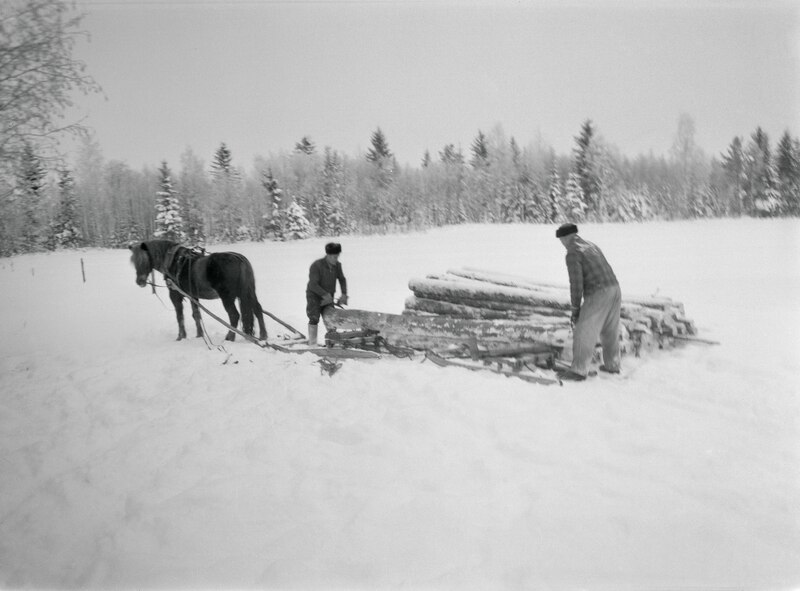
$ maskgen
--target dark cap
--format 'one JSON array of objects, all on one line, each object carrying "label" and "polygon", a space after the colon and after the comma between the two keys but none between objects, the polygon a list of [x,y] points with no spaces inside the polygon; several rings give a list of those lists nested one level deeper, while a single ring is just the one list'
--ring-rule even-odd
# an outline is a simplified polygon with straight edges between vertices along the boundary
[{"label": "dark cap", "polygon": [[573,234],[578,232],[578,229],[576,225],[572,223],[565,223],[560,226],[556,231],[556,237],[559,238]]},{"label": "dark cap", "polygon": [[325,245],[325,254],[340,254],[342,250],[341,244],[332,242]]}]

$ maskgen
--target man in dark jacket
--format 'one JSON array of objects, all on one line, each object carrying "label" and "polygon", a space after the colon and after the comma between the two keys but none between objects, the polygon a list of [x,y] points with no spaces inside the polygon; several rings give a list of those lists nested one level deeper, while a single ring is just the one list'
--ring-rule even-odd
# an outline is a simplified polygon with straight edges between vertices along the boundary
[{"label": "man in dark jacket", "polygon": [[306,290],[308,325],[308,343],[313,346],[317,344],[318,325],[320,318],[328,307],[333,305],[337,279],[341,292],[341,296],[335,303],[346,306],[348,300],[346,279],[343,273],[342,266],[338,260],[341,250],[341,244],[332,242],[325,245],[326,256],[313,262],[309,270],[309,278]]},{"label": "man in dark jacket", "polygon": [[621,299],[620,287],[614,272],[597,245],[580,238],[576,224],[567,223],[557,228],[556,235],[567,250],[566,261],[569,274],[573,331],[573,358],[570,369],[561,374],[562,379],[580,381],[586,378],[593,353],[599,336],[603,352],[603,363],[599,370],[611,373],[620,373],[619,344],[619,334]]}]

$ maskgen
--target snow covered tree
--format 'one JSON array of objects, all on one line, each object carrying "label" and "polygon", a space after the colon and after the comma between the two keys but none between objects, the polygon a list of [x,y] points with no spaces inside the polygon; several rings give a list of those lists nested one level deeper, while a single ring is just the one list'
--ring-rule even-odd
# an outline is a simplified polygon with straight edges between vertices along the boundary
[{"label": "snow covered tree", "polygon": [[274,177],[271,169],[262,173],[262,178],[261,183],[265,190],[267,195],[269,213],[264,214],[265,228],[268,236],[271,236],[273,240],[282,241],[286,239],[285,232],[285,225],[284,212],[282,208],[283,190],[279,188],[277,180]]},{"label": "snow covered tree", "polygon": [[464,157],[460,150],[457,150],[452,143],[445,146],[439,154],[440,160],[443,164],[450,165],[462,165],[464,162]]},{"label": "snow covered tree", "polygon": [[212,201],[211,234],[214,239],[222,242],[235,241],[237,234],[237,230],[242,224],[241,191],[241,176],[238,170],[233,166],[231,150],[222,142],[220,146],[215,152],[211,165],[212,189]]},{"label": "snow covered tree", "polygon": [[473,168],[484,168],[488,166],[489,162],[489,151],[487,138],[480,129],[471,146],[472,156],[470,163]]},{"label": "snow covered tree", "polygon": [[206,242],[206,232],[205,215],[209,214],[209,203],[211,190],[203,161],[188,147],[181,157],[181,170],[178,180],[178,195],[184,221],[187,244],[193,246],[204,246]]},{"label": "snow covered tree", "polygon": [[741,138],[737,136],[732,141],[727,152],[722,157],[722,167],[725,173],[725,180],[732,211],[740,215],[746,212],[749,208],[746,188],[747,182],[747,177],[745,167],[745,157]]},{"label": "snow covered tree", "polygon": [[39,157],[30,143],[26,143],[22,150],[17,177],[16,197],[21,217],[20,251],[25,252],[33,252],[39,250],[43,245],[44,241],[43,228],[45,217],[45,212],[46,172]]},{"label": "snow covered tree", "polygon": [[341,160],[337,152],[326,146],[322,177],[322,195],[320,208],[321,212],[319,230],[324,235],[338,236],[345,231],[345,221],[342,208],[343,194],[343,174]]},{"label": "snow covered tree", "polygon": [[379,189],[385,189],[392,183],[395,171],[395,165],[394,156],[389,148],[389,144],[379,126],[371,137],[371,147],[367,152],[366,159],[374,165],[376,174],[374,179]]},{"label": "snow covered tree", "polygon": [[366,159],[371,162],[376,163],[384,159],[392,158],[393,156],[392,152],[390,151],[388,143],[382,130],[378,127],[371,137],[371,148],[367,151]]},{"label": "snow covered tree", "polygon": [[546,221],[553,223],[559,220],[558,204],[563,201],[563,196],[560,177],[557,163],[554,157],[550,172],[548,187],[548,204]]},{"label": "snow covered tree", "polygon": [[171,172],[165,160],[159,169],[160,179],[160,189],[156,194],[156,213],[154,235],[157,238],[183,243],[187,240],[183,226],[184,224],[177,195],[172,185]]},{"label": "snow covered tree", "polygon": [[78,248],[82,242],[82,235],[79,225],[74,179],[70,170],[63,167],[59,172],[58,181],[59,205],[57,214],[51,228],[51,243],[53,248]]},{"label": "snow covered tree", "polygon": [[426,149],[421,162],[421,166],[423,169],[428,168],[431,164],[432,163],[431,156],[429,150]]},{"label": "snow covered tree", "polygon": [[306,216],[305,211],[298,203],[294,202],[288,207],[286,218],[286,238],[290,240],[306,239],[312,235],[312,227]]},{"label": "snow covered tree", "polygon": [[752,135],[745,154],[745,167],[747,175],[749,198],[752,205],[751,214],[761,217],[767,217],[777,215],[781,210],[780,195],[777,188],[777,176],[773,164],[768,135],[759,126]]},{"label": "snow covered tree", "polygon": [[296,143],[294,149],[295,153],[299,153],[309,155],[314,154],[316,150],[316,146],[314,144],[308,136],[304,136],[300,141]]},{"label": "snow covered tree", "polygon": [[568,177],[565,191],[559,204],[558,209],[564,221],[578,222],[584,220],[587,208],[584,200],[579,176],[575,172],[571,172]]},{"label": "snow covered tree", "polygon": [[521,161],[522,153],[515,138],[512,136],[510,140],[510,144],[511,158],[512,164],[515,169],[519,169]]},{"label": "snow covered tree", "polygon": [[575,177],[581,189],[580,193],[572,193],[573,197],[579,197],[583,200],[587,213],[598,214],[600,195],[600,182],[595,167],[594,144],[593,140],[595,132],[591,120],[586,120],[582,126],[580,135],[575,138],[577,144],[573,151],[574,157],[574,169]]},{"label": "snow covered tree", "polygon": [[799,140],[793,140],[788,130],[783,135],[778,145],[776,164],[781,200],[785,207],[785,214],[796,216],[800,214],[800,144]]}]

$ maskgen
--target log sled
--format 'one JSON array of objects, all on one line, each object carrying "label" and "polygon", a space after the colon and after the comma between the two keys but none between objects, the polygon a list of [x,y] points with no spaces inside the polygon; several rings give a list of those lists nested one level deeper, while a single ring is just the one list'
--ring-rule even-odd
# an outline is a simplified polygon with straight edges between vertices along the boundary
[{"label": "log sled", "polygon": [[[538,282],[528,278],[466,267],[410,280],[408,284],[410,293],[400,314],[336,308],[325,313],[325,324],[331,329],[328,334],[371,331],[381,337],[386,344],[408,351],[425,351],[425,357],[440,366],[453,365],[470,369],[485,369],[539,383],[557,383],[553,378],[543,379],[536,371],[562,367],[571,361],[572,333],[570,322],[570,294],[568,285]],[[669,297],[623,294],[619,339],[622,353],[638,356],[652,350],[670,348],[685,342],[719,344],[699,337],[694,322],[686,317],[684,304]]]}]

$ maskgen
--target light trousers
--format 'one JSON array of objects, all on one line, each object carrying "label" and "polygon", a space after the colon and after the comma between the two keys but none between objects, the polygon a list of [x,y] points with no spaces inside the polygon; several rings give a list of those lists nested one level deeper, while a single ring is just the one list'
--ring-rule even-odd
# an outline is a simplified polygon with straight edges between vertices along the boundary
[{"label": "light trousers", "polygon": [[588,373],[589,365],[599,338],[603,353],[603,363],[608,370],[616,370],[620,368],[619,336],[621,293],[620,287],[616,285],[605,288],[586,297],[581,307],[579,317],[573,331],[573,359],[571,365],[571,371],[584,376]]}]

